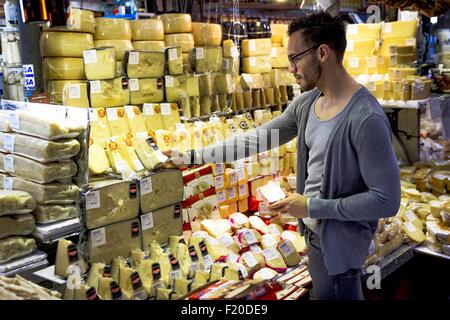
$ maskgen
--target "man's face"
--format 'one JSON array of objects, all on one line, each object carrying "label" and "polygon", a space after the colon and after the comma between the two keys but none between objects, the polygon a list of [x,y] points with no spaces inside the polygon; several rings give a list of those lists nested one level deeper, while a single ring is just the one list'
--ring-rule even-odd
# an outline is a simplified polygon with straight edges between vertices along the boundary
[{"label": "man's face", "polygon": [[[317,86],[317,83],[322,73],[322,68],[316,54],[318,44],[309,43],[303,40],[303,37],[300,31],[296,31],[289,37],[288,48],[288,55],[291,59],[291,63],[289,70],[295,77],[302,91],[307,91],[311,90]],[[296,55],[303,52],[305,52],[299,56]]]}]

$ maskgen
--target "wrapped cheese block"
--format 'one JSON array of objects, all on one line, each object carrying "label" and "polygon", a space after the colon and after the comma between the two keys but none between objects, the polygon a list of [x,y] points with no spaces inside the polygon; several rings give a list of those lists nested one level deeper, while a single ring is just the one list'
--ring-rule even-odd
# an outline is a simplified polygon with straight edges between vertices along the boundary
[{"label": "wrapped cheese block", "polygon": [[271,49],[272,65],[273,68],[287,68],[291,65],[290,64],[287,53],[287,48],[281,47],[279,47]]},{"label": "wrapped cheese block", "polygon": [[194,47],[194,38],[192,34],[188,33],[179,33],[177,34],[166,34],[164,39],[165,43],[165,45],[170,47],[173,46],[181,46],[183,54],[184,53],[189,53]]},{"label": "wrapped cheese block", "polygon": [[280,44],[283,42],[283,38],[287,35],[288,27],[288,25],[286,24],[272,24],[270,25],[271,29],[271,38],[272,46],[276,43]]},{"label": "wrapped cheese block", "polygon": [[128,125],[131,133],[136,134],[140,132],[147,132],[148,130],[145,124],[144,119],[140,110],[139,107],[135,106],[124,106],[125,111],[127,115]]},{"label": "wrapped cheese block", "polygon": [[89,80],[103,80],[112,79],[116,77],[117,64],[116,63],[116,52],[114,47],[106,47],[104,48],[100,48],[88,50],[83,52],[84,62],[84,67],[86,78]]},{"label": "wrapped cheese block", "polygon": [[133,40],[132,45],[135,50],[145,50],[156,51],[160,51],[164,50],[165,46],[164,37],[162,41],[134,41]]},{"label": "wrapped cheese block", "polygon": [[100,279],[99,277],[99,285],[98,293],[102,300],[120,300],[124,297],[123,296],[122,292],[116,281],[110,278],[105,277],[101,277]]},{"label": "wrapped cheese block", "polygon": [[130,103],[136,105],[140,105],[146,103],[156,103],[164,101],[164,93],[163,78],[148,78],[146,79],[129,79]]},{"label": "wrapped cheese block", "polygon": [[245,227],[245,228],[249,228],[249,220],[247,216],[239,212],[237,212],[230,215],[229,220],[234,229],[239,229]]},{"label": "wrapped cheese block", "polygon": [[146,103],[143,106],[143,108],[144,120],[148,129],[153,131],[162,130],[164,129],[164,126],[161,113],[160,104]]},{"label": "wrapped cheese block", "polygon": [[222,39],[222,26],[219,24],[192,22],[192,31],[194,38],[196,46],[220,46]]},{"label": "wrapped cheese block", "polygon": [[283,240],[287,240],[291,241],[296,249],[298,253],[304,253],[307,249],[306,244],[304,238],[298,232],[294,231],[287,230],[282,233],[281,237]]},{"label": "wrapped cheese block", "polygon": [[62,96],[62,101],[63,105],[68,106],[84,108],[89,108],[90,104],[89,103],[88,97],[87,82],[82,83],[66,84],[63,89]]},{"label": "wrapped cheese block", "polygon": [[94,40],[132,40],[132,35],[131,26],[129,21],[125,19],[105,18],[96,18],[95,21],[96,29],[95,27]]},{"label": "wrapped cheese block", "polygon": [[248,57],[261,56],[270,55],[272,46],[271,39],[269,38],[262,38],[260,39],[244,39],[241,44],[241,49],[244,57]]},{"label": "wrapped cheese block", "polygon": [[83,58],[83,51],[87,50],[94,47],[94,43],[92,35],[87,33],[61,32],[43,32],[40,42],[41,54],[44,57],[52,57]]},{"label": "wrapped cheese block", "polygon": [[240,229],[237,237],[242,247],[248,247],[254,244],[260,243],[262,239],[260,234],[256,231],[252,229],[248,229],[242,228],[244,229]]},{"label": "wrapped cheese block", "polygon": [[4,215],[13,214],[24,214],[32,212],[36,206],[36,202],[29,193],[23,191],[9,190],[0,190],[0,216]]},{"label": "wrapped cheese block", "polygon": [[56,255],[55,270],[55,274],[67,279],[69,272],[69,266],[75,266],[79,268],[81,274],[84,274],[87,270],[87,266],[84,262],[79,255],[78,250],[76,246],[72,241],[62,239],[58,241]]},{"label": "wrapped cheese block", "polygon": [[161,51],[156,51],[135,50],[128,52],[125,56],[125,60],[127,63],[127,71],[128,77],[133,78],[152,78],[160,77],[164,76],[165,72],[165,53]]},{"label": "wrapped cheese block", "polygon": [[148,137],[144,135],[144,136],[139,133],[131,139],[133,146],[137,156],[145,169],[150,170],[154,170],[159,167],[169,159],[159,151],[156,146],[152,138]]},{"label": "wrapped cheese block", "polygon": [[130,21],[131,25],[132,35],[132,40],[137,41],[153,41],[164,40],[164,31],[163,22],[158,19],[140,19],[136,20]]},{"label": "wrapped cheese block", "polygon": [[108,226],[93,230],[88,232],[88,241],[85,243],[90,262],[92,263],[97,262],[103,262],[107,264],[111,263],[114,257],[122,256],[126,256],[128,257],[133,249],[141,247],[141,239],[140,228],[138,218],[126,221],[108,225]]},{"label": "wrapped cheese block", "polygon": [[437,220],[435,221],[427,221],[426,224],[428,233],[438,241],[443,244],[448,245],[450,245],[450,227],[445,225],[442,221]]},{"label": "wrapped cheese block", "polygon": [[116,78],[112,80],[90,81],[90,97],[91,107],[96,108],[103,107],[107,108],[112,107],[117,107],[127,105],[129,104],[129,90],[127,81],[123,78]]},{"label": "wrapped cheese block", "polygon": [[184,99],[185,101],[188,97],[195,96],[199,96],[199,84],[198,77],[194,75],[179,75],[177,76],[165,76],[165,99],[169,102],[177,102]]},{"label": "wrapped cheese block", "polygon": [[71,6],[68,8],[66,24],[65,26],[58,26],[48,27],[44,24],[44,31],[62,31],[81,32],[94,34],[95,30],[95,21],[94,12],[89,10],[82,10]]},{"label": "wrapped cheese block", "polygon": [[52,57],[48,58],[44,58],[42,69],[46,81],[55,80],[81,80],[85,79],[85,71],[83,61],[83,59],[79,58],[67,58]]},{"label": "wrapped cheese block", "polygon": [[272,269],[268,268],[262,268],[262,269],[258,271],[253,275],[253,279],[256,280],[270,280],[274,278],[278,275],[278,272]]},{"label": "wrapped cheese block", "polygon": [[0,133],[0,151],[4,152],[8,152],[24,156],[40,162],[45,163],[69,159],[77,155],[80,150],[80,145],[78,141],[74,139],[67,139],[51,141],[25,135],[13,133],[8,134]]},{"label": "wrapped cheese block", "polygon": [[292,267],[297,265],[299,264],[301,259],[299,254],[293,244],[290,240],[283,240],[282,242],[278,244],[278,249],[285,262],[288,267]]},{"label": "wrapped cheese block", "polygon": [[223,59],[222,58],[222,48],[219,46],[209,46],[205,47],[197,47],[190,51],[189,56],[191,67],[196,73],[219,72],[222,70]]},{"label": "wrapped cheese block", "polygon": [[183,61],[182,50],[181,46],[176,46],[178,47],[171,47],[166,49],[166,57],[168,68],[169,74],[172,75],[178,75],[183,73]]},{"label": "wrapped cheese block", "polygon": [[260,217],[256,216],[251,216],[250,218],[249,216],[249,221],[252,228],[253,228],[262,234],[266,234],[270,233],[270,231],[268,227]]},{"label": "wrapped cheese block", "polygon": [[[126,52],[133,50],[133,46],[131,41],[127,40],[95,40],[94,43],[96,48],[110,47],[114,47],[115,48],[116,60],[121,62],[124,57]],[[95,46],[90,46],[92,47],[86,48],[89,49]]]},{"label": "wrapped cheese block", "polygon": [[22,214],[18,215],[10,215],[0,216],[0,239],[5,238],[11,236],[25,236],[31,234],[35,228],[35,219],[33,215],[29,214]]},{"label": "wrapped cheese block", "polygon": [[243,58],[242,62],[243,70],[244,73],[254,74],[263,73],[267,73],[271,71],[272,69],[272,59],[270,55],[264,55],[266,56],[247,57]]},{"label": "wrapped cheese block", "polygon": [[66,184],[55,182],[56,183],[42,184],[37,183],[18,177],[10,177],[0,173],[0,189],[5,189],[10,188],[13,190],[18,190],[27,192],[40,204],[68,204],[75,203],[79,190],[78,186],[71,184]]},{"label": "wrapped cheese block", "polygon": [[279,251],[275,248],[271,247],[272,248],[265,249],[263,252],[267,267],[268,267],[278,272],[283,272],[286,270],[287,266],[284,260]]},{"label": "wrapped cheese block", "polygon": [[16,155],[6,155],[0,152],[0,171],[8,172],[33,181],[41,183],[47,183],[75,176],[77,172],[77,165],[71,160],[54,163],[43,164],[33,160]]},{"label": "wrapped cheese block", "polygon": [[261,243],[262,249],[266,249],[272,247],[277,247],[278,244],[280,240],[280,238],[275,236],[272,234],[266,234],[262,236]]},{"label": "wrapped cheese block", "polygon": [[179,170],[172,170],[167,169],[163,170],[154,171],[151,175],[140,180],[140,205],[142,212],[146,213],[180,202],[183,197],[183,184],[182,175]]},{"label": "wrapped cheese block", "polygon": [[206,219],[201,222],[201,224],[202,228],[208,232],[212,237],[217,237],[221,236],[225,234],[231,234],[232,232],[232,228],[230,222],[226,219]]},{"label": "wrapped cheese block", "polygon": [[163,22],[164,28],[164,34],[180,33],[187,32],[191,32],[192,28],[192,22],[190,14],[184,14],[174,13],[172,14],[167,14],[159,15],[158,18]]},{"label": "wrapped cheese block", "polygon": [[77,208],[73,205],[41,205],[39,203],[33,213],[35,216],[37,224],[38,223],[44,224],[59,221],[76,218],[78,214],[77,213]]},{"label": "wrapped cheese block", "polygon": [[0,131],[5,132],[11,132],[12,130],[9,124],[9,114],[8,112],[4,110],[0,110]]},{"label": "wrapped cheese block", "polygon": [[88,165],[90,174],[95,175],[100,175],[106,172],[111,166],[105,149],[102,144],[95,142],[91,137],[88,151],[89,153],[88,157],[89,161]]},{"label": "wrapped cheese block", "polygon": [[93,229],[113,223],[126,220],[137,217],[139,208],[139,200],[136,183],[132,181],[108,180],[94,182],[90,184],[90,189],[82,196],[85,200],[85,222],[88,229]]},{"label": "wrapped cheese block", "polygon": [[0,239],[0,263],[4,263],[14,259],[22,257],[27,255],[33,252],[37,249],[35,240],[30,238],[22,237],[18,236],[9,237],[4,239]]},{"label": "wrapped cheese block", "polygon": [[86,84],[86,81],[68,80],[69,81],[63,80],[57,80],[53,81],[49,81],[48,84],[47,91],[50,95],[50,102],[52,103],[59,104],[63,104],[63,92],[66,85],[76,84],[80,85],[80,96],[81,94],[81,86],[82,84]]}]

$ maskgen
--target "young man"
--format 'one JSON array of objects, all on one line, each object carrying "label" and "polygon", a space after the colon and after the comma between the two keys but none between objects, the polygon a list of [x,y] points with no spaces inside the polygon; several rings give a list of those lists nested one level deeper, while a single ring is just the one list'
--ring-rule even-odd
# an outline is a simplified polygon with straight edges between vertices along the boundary
[{"label": "young man", "polygon": [[[218,161],[218,156],[223,155],[222,160],[229,162],[285,143],[296,137],[298,138],[297,181],[297,192],[269,206],[270,210],[299,218],[300,231],[305,236],[309,251],[309,268],[313,281],[314,296],[318,299],[363,299],[361,279],[361,269],[368,254],[370,245],[378,224],[378,219],[395,215],[400,204],[400,186],[399,169],[391,142],[391,132],[387,118],[376,99],[347,73],[342,65],[343,55],[346,47],[345,26],[341,20],[322,12],[312,14],[292,22],[289,28],[288,56],[291,62],[290,72],[294,74],[301,89],[305,92],[292,101],[283,114],[257,129],[194,152],[189,152],[190,160],[198,163],[211,162],[208,158]],[[244,149],[245,153],[238,151]]]}]

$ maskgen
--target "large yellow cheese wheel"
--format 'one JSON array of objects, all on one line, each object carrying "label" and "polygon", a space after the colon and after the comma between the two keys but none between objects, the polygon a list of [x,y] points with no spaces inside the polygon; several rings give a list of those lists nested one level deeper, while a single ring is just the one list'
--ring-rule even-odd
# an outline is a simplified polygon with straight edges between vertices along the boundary
[{"label": "large yellow cheese wheel", "polygon": [[134,41],[159,41],[164,40],[164,29],[162,21],[157,19],[141,19],[132,21],[131,20],[132,39]]},{"label": "large yellow cheese wheel", "polygon": [[196,22],[192,22],[192,31],[194,38],[195,46],[220,46],[222,39],[222,26],[219,24],[202,23]]},{"label": "large yellow cheese wheel", "polygon": [[190,33],[179,33],[177,34],[166,34],[165,37],[165,42],[166,46],[181,46],[182,48],[182,52],[187,53],[194,48],[194,38],[192,34]]},{"label": "large yellow cheese wheel", "polygon": [[131,26],[129,21],[125,19],[105,18],[98,18],[94,20],[96,24],[94,36],[94,40],[131,40],[132,38]]},{"label": "large yellow cheese wheel", "polygon": [[85,79],[85,75],[84,68],[83,59],[79,58],[61,58],[50,57],[44,58],[43,65],[43,71],[44,77],[46,81],[55,80],[81,80]]},{"label": "large yellow cheese wheel", "polygon": [[190,14],[181,14],[176,13],[172,14],[164,14],[157,17],[161,19],[164,25],[164,33],[167,34],[182,33],[186,33],[191,32],[192,28],[192,22]]},{"label": "large yellow cheese wheel", "polygon": [[133,50],[133,47],[131,41],[127,40],[95,40],[95,46],[96,48],[109,47],[114,47],[116,51],[116,57],[117,61],[121,61],[123,58],[126,52],[129,51]]},{"label": "large yellow cheese wheel", "polygon": [[95,21],[94,12],[87,10],[83,10],[76,8],[70,7],[68,13],[68,18],[66,22],[66,26],[61,26],[51,27],[43,26],[44,31],[63,31],[82,32],[94,34],[95,30]]},{"label": "large yellow cheese wheel", "polygon": [[132,45],[135,50],[145,50],[156,51],[163,50],[165,46],[165,42],[163,41],[134,41],[133,40]]},{"label": "large yellow cheese wheel", "polygon": [[102,48],[89,50],[84,52],[85,73],[88,80],[101,80],[112,79],[116,77],[117,66],[116,62],[115,49],[114,47],[108,47],[106,48]]},{"label": "large yellow cheese wheel", "polygon": [[70,57],[83,58],[83,51],[94,47],[94,44],[92,35],[87,33],[63,32],[43,32],[40,42],[41,51],[41,55],[45,57]]}]

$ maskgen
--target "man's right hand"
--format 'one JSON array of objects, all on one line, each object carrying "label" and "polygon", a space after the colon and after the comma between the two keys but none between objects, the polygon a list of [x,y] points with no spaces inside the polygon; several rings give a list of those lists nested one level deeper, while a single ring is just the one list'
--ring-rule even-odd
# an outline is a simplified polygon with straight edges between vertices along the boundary
[{"label": "man's right hand", "polygon": [[185,154],[175,149],[165,149],[167,150],[162,150],[162,153],[170,159],[164,163],[162,167],[166,169],[182,169],[187,168],[188,165],[183,157],[185,157]]}]

